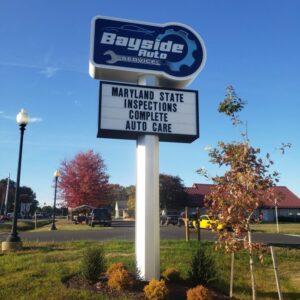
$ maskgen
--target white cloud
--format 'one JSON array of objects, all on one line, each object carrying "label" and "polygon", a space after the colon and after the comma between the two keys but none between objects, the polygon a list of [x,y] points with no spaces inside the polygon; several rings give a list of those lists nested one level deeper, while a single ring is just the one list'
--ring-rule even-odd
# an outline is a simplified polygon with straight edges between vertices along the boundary
[{"label": "white cloud", "polygon": [[88,71],[86,70],[84,71],[76,69],[70,68],[65,68],[49,67],[51,66],[45,67],[38,65],[25,64],[12,62],[6,62],[0,61],[0,65],[2,66],[11,67],[25,68],[41,70],[38,73],[46,76],[46,78],[50,78],[54,76],[58,71],[71,72],[73,72],[83,74],[87,74]]},{"label": "white cloud", "polygon": [[[7,115],[2,111],[0,111],[0,117],[6,119],[14,121],[16,120],[16,116],[8,115]],[[43,121],[44,120],[40,117],[30,117],[30,123],[38,123]]]},{"label": "white cloud", "polygon": [[38,123],[43,121],[43,119],[39,117],[31,117],[30,119],[30,123]]},{"label": "white cloud", "polygon": [[16,116],[13,116],[7,115],[3,112],[0,113],[0,117],[1,117],[5,119],[12,120],[16,120]]},{"label": "white cloud", "polygon": [[59,68],[51,67],[46,67],[46,68],[40,71],[39,74],[42,74],[46,76],[46,78],[50,78],[54,76],[60,69]]}]

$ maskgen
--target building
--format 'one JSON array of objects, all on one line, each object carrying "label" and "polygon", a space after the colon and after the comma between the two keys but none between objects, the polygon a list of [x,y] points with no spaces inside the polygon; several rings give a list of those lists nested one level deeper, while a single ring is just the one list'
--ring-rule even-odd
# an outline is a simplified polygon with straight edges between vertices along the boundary
[{"label": "building", "polygon": [[[274,188],[276,192],[280,193],[282,200],[277,204],[278,220],[281,221],[296,221],[300,222],[300,198],[298,197],[285,186],[278,186]],[[209,194],[213,186],[212,184],[193,184],[193,186],[185,189],[188,195],[188,206],[194,208],[199,207],[203,212],[204,208],[204,201],[205,195]],[[258,213],[262,215],[263,221],[270,222],[275,221],[275,209],[276,203],[264,201],[262,206],[258,208]]]}]

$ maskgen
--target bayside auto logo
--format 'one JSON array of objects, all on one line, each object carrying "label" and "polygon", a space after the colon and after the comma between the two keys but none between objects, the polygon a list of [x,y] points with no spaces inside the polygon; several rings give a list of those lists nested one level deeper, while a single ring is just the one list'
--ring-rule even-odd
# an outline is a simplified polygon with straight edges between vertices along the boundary
[{"label": "bayside auto logo", "polygon": [[190,28],[185,25],[175,23],[159,24],[155,24],[140,22],[115,19],[104,17],[96,17],[93,22],[93,29],[92,36],[93,42],[91,46],[91,61],[94,66],[99,66],[105,69],[124,68],[130,71],[142,71],[153,74],[162,74],[168,77],[185,78],[199,72],[204,65],[206,58],[205,48],[202,40],[199,35]]}]

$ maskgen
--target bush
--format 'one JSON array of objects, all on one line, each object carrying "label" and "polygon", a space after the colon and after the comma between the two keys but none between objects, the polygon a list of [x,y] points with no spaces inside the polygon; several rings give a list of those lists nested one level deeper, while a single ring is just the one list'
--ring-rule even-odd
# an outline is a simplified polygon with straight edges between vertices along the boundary
[{"label": "bush", "polygon": [[212,300],[213,298],[211,293],[208,289],[201,285],[199,285],[194,288],[189,289],[187,292],[187,300]]},{"label": "bush", "polygon": [[169,291],[168,288],[167,288],[164,280],[156,280],[154,279],[150,281],[149,284],[144,287],[144,289],[145,297],[149,300],[164,300],[168,299],[169,295]]},{"label": "bush", "polygon": [[103,250],[101,248],[91,247],[84,250],[81,265],[81,272],[83,276],[83,277],[92,282],[96,282],[99,277],[99,276],[105,269],[105,259]]},{"label": "bush", "polygon": [[119,262],[120,263],[115,263],[111,264],[106,273],[108,278],[109,276],[110,278],[110,276],[113,272],[117,270],[126,269],[123,263]]},{"label": "bush", "polygon": [[216,270],[214,258],[207,252],[205,250],[203,247],[200,247],[194,255],[191,262],[189,271],[188,272],[188,277],[192,284],[195,285],[201,284],[202,285],[206,285],[210,282],[215,279],[216,275]]},{"label": "bush", "polygon": [[167,281],[172,282],[179,282],[181,278],[180,277],[180,273],[177,269],[173,268],[167,268],[162,274],[163,278]]},{"label": "bush", "polygon": [[111,272],[109,276],[108,283],[107,283],[110,288],[118,290],[123,290],[128,289],[132,287],[134,283],[134,281],[131,274],[125,269],[123,268],[119,268],[121,269],[117,269]]}]

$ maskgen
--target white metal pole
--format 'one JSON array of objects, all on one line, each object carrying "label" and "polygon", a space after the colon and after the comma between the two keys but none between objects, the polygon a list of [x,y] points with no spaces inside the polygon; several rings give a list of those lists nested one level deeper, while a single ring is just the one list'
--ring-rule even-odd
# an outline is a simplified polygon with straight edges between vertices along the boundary
[{"label": "white metal pole", "polygon": [[271,253],[273,264],[274,272],[276,283],[277,290],[278,294],[279,300],[282,300],[283,298],[281,290],[281,288],[278,275],[278,271],[277,262],[274,250],[273,251],[273,246],[270,246]]},{"label": "white metal pole", "polygon": [[235,255],[233,251],[231,254],[231,268],[230,283],[230,298],[234,297],[233,296],[233,288],[234,272],[234,263]]},{"label": "white metal pole", "polygon": [[7,179],[7,185],[5,198],[4,209],[4,213],[5,217],[7,215],[8,199],[9,192],[10,178],[10,172],[9,175]]},{"label": "white metal pole", "polygon": [[[143,135],[138,138],[137,143],[137,158],[136,189],[135,240],[135,249],[137,270],[141,279],[145,280],[158,279],[160,278],[160,236],[159,213],[159,140],[158,136],[152,135]],[[156,81],[154,77],[145,76],[140,78],[138,82],[139,85],[156,85]]]}]

